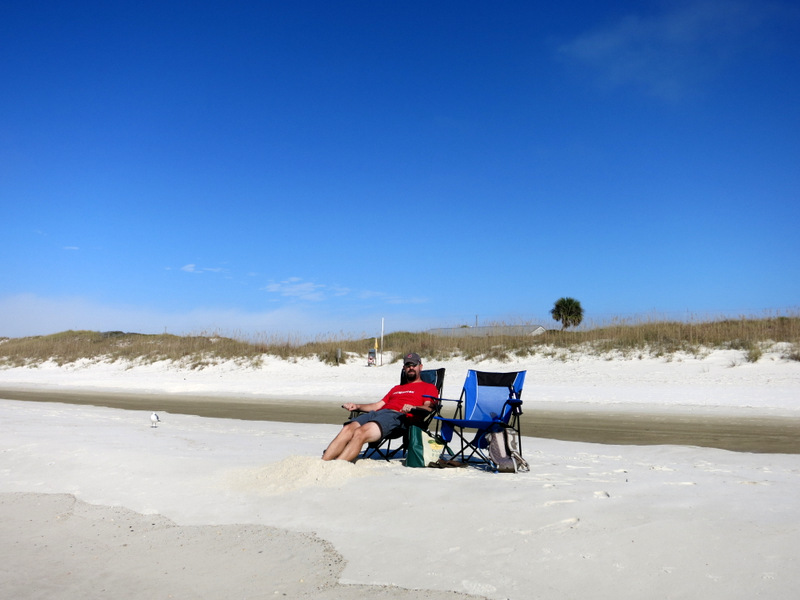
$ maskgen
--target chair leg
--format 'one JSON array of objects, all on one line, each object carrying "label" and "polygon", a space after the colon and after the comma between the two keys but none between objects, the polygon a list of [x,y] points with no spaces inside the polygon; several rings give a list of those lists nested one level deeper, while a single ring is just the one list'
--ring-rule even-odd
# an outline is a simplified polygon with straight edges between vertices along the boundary
[{"label": "chair leg", "polygon": [[459,459],[463,462],[468,463],[475,459],[475,466],[485,465],[491,470],[497,470],[498,466],[492,459],[488,452],[480,448],[481,439],[485,436],[487,432],[477,432],[471,441],[468,440],[463,429],[457,427],[453,427],[453,433],[459,437],[460,447],[458,451],[454,453],[447,446],[453,460]]},{"label": "chair leg", "polygon": [[387,461],[389,461],[395,457],[398,453],[402,452],[403,457],[405,453],[406,444],[404,440],[398,448],[392,448],[392,441],[397,438],[385,438],[372,444],[368,444],[364,451],[361,453],[360,458],[364,459],[372,457],[377,454],[377,456]]}]

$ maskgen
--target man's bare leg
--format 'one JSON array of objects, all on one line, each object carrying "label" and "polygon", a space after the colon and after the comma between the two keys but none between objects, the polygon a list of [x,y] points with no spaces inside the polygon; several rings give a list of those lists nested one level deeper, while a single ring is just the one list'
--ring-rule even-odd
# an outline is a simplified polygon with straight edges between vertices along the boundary
[{"label": "man's bare leg", "polygon": [[368,422],[354,431],[352,437],[345,446],[336,458],[340,460],[354,461],[358,456],[363,446],[368,443],[381,439],[381,430],[377,423],[372,422]]},{"label": "man's bare leg", "polygon": [[324,461],[337,459],[346,446],[351,441],[356,430],[357,430],[361,427],[359,423],[354,423],[356,422],[345,425],[331,442],[324,452],[322,458]]}]

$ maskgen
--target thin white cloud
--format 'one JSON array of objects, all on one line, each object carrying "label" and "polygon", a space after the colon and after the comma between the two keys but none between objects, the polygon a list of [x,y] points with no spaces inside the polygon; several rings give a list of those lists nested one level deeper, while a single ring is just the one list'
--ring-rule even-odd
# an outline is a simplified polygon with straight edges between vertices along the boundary
[{"label": "thin white cloud", "polygon": [[79,249],[79,247],[75,246],[66,246],[62,248],[67,251],[78,251]]},{"label": "thin white cloud", "polygon": [[347,296],[353,291],[349,288],[338,286],[331,286],[330,289],[332,294],[337,297]]},{"label": "thin white cloud", "polygon": [[378,291],[367,290],[355,291],[344,286],[320,284],[304,280],[298,277],[292,277],[279,282],[271,282],[262,288],[269,293],[278,295],[285,298],[316,302],[320,302],[336,298],[348,297],[369,302],[374,301],[389,305],[418,304],[427,302],[427,298],[415,297],[405,297]]},{"label": "thin white cloud", "polygon": [[381,292],[370,290],[362,290],[358,295],[359,298],[367,300],[372,299],[385,297],[385,294]]},{"label": "thin white cloud", "polygon": [[196,274],[208,272],[211,273],[222,273],[226,272],[226,269],[219,267],[205,267],[199,268],[195,263],[191,263],[183,266],[179,270],[189,273],[196,273]]},{"label": "thin white cloud", "polygon": [[279,295],[283,297],[294,298],[310,301],[323,301],[326,296],[325,291],[327,286],[305,281],[295,276],[280,282],[271,282],[263,288],[265,291]]},{"label": "thin white cloud", "polygon": [[[420,304],[428,301],[424,298],[406,298],[381,292],[365,290],[358,291],[348,287],[337,284],[324,284],[305,280],[300,277],[293,276],[280,281],[271,281],[260,288],[274,297],[272,301],[277,302],[280,298],[291,300],[320,303],[334,299],[341,299],[347,297],[353,298],[358,300],[375,301],[393,305],[404,304]],[[218,268],[199,267],[194,263],[189,263],[179,268],[183,272],[195,274],[200,274],[204,272],[221,273],[227,273],[228,269]],[[246,277],[256,277],[257,273],[249,272]]]},{"label": "thin white cloud", "polygon": [[396,305],[417,304],[424,304],[430,301],[426,298],[422,297],[411,297],[389,296],[387,299],[387,303]]},{"label": "thin white cloud", "polygon": [[561,45],[558,49],[559,55],[574,63],[590,67],[597,75],[598,81],[607,86],[633,85],[655,96],[671,99],[678,98],[692,91],[696,85],[724,66],[728,58],[740,52],[749,45],[749,35],[771,17],[774,9],[767,3],[758,3],[745,0],[694,0],[664,5],[670,8],[666,12],[650,15],[630,14],[603,28],[587,32]]}]

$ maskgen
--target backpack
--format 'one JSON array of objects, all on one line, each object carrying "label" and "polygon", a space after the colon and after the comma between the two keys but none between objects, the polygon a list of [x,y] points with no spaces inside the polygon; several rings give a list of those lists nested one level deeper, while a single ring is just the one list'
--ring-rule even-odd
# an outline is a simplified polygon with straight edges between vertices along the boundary
[{"label": "backpack", "polygon": [[505,427],[499,431],[486,434],[490,458],[497,466],[498,472],[510,472],[512,473],[529,471],[529,466],[520,453],[520,447],[518,433],[515,429],[509,427]]}]

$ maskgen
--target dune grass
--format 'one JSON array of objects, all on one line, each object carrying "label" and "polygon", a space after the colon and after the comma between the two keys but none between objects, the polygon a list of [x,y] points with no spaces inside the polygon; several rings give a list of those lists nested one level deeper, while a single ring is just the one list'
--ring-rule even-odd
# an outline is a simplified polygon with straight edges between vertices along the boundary
[{"label": "dune grass", "polygon": [[526,356],[541,354],[565,358],[578,353],[618,357],[671,356],[678,352],[700,355],[714,349],[735,349],[744,351],[746,360],[756,362],[764,351],[778,343],[782,343],[784,358],[800,361],[800,316],[756,319],[746,318],[691,323],[674,321],[618,322],[576,331],[551,330],[539,336],[502,336],[471,338],[449,338],[424,334],[401,334],[399,347],[420,348],[420,353],[440,360],[456,354],[470,360],[485,358],[507,359],[511,356]]},{"label": "dune grass", "polygon": [[[384,337],[384,357],[396,357],[410,351],[418,352],[429,361],[441,361],[455,356],[474,361],[487,359],[508,360],[514,357],[541,355],[566,359],[577,353],[605,356],[611,359],[618,357],[671,356],[678,352],[700,355],[714,349],[741,349],[745,361],[756,362],[765,350],[781,342],[782,357],[791,360],[800,360],[800,316],[782,316],[766,318],[747,318],[697,322],[660,321],[632,322],[621,321],[576,331],[552,330],[537,336],[513,336],[449,337],[423,332],[395,332]],[[87,361],[124,361],[134,364],[173,361],[186,368],[198,368],[228,360],[255,367],[268,355],[290,360],[311,358],[336,365],[341,355],[341,360],[364,360],[368,351],[374,344],[374,338],[354,339],[331,337],[302,342],[288,338],[260,336],[258,342],[209,334],[178,336],[163,333],[155,335],[117,332],[67,331],[51,335],[0,340],[0,366],[32,366],[51,361],[61,365]]]}]

